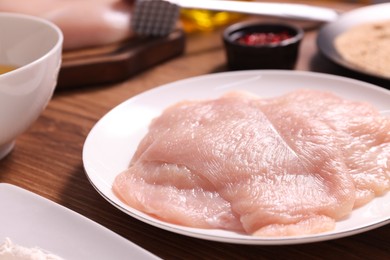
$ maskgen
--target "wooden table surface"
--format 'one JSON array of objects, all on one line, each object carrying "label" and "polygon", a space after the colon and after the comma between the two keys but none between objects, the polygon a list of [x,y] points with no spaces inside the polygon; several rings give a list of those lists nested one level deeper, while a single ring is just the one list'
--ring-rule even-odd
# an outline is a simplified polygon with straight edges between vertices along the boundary
[{"label": "wooden table surface", "polygon": [[[164,259],[372,259],[390,259],[390,225],[360,234],[331,241],[285,246],[253,246],[214,242],[188,237],[162,230],[139,221],[127,215],[114,207],[98,194],[89,182],[84,172],[81,154],[86,137],[95,123],[112,108],[131,97],[163,84],[190,77],[212,73],[226,71],[226,62],[221,37],[221,30],[207,33],[187,35],[186,52],[181,56],[147,70],[125,81],[114,84],[57,91],[46,109],[30,129],[18,138],[14,150],[0,162],[0,181],[16,185],[47,198],[79,213],[99,223],[156,255]],[[315,42],[317,30],[311,29],[306,31],[296,69],[329,73],[355,77],[355,75],[331,63],[319,54]],[[343,11],[352,10],[360,5],[328,2],[322,4]]]}]

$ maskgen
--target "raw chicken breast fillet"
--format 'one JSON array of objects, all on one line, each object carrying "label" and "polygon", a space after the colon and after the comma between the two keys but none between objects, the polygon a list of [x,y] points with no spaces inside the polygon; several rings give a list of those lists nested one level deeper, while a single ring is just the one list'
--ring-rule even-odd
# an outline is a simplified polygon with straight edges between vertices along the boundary
[{"label": "raw chicken breast fillet", "polygon": [[320,233],[334,229],[337,220],[347,217],[354,208],[364,204],[389,190],[390,120],[381,115],[369,104],[344,100],[331,93],[311,90],[298,90],[279,97],[264,99],[242,92],[232,92],[214,100],[182,102],[166,109],[163,114],[152,121],[149,131],[139,145],[128,169],[118,175],[113,184],[113,190],[120,199],[132,207],[167,222],[198,228],[214,228],[230,230],[260,236],[288,236]]},{"label": "raw chicken breast fillet", "polygon": [[0,0],[0,11],[5,12],[11,12],[37,16],[49,20],[58,26],[64,34],[63,50],[70,50],[100,46],[119,42],[128,39],[134,35],[130,27],[132,7],[134,0],[30,0],[26,1],[4,0]]},{"label": "raw chicken breast fillet", "polygon": [[[316,91],[302,90],[278,98],[262,99],[244,92],[233,92],[214,100],[181,102],[166,109],[163,114],[152,121],[147,134],[139,145],[128,169],[118,175],[113,184],[113,192],[129,206],[167,222],[197,228],[217,228],[261,236],[288,236],[320,233],[334,229],[336,221],[347,216],[355,206],[357,195],[368,190],[379,194],[389,189],[389,185],[377,188],[379,181],[375,180],[389,178],[388,166],[389,152],[388,148],[389,138],[389,122],[377,115],[370,121],[373,111],[367,104],[348,102],[330,94]],[[343,105],[354,107],[356,117],[339,124],[335,118],[345,119]],[[386,123],[387,126],[359,129],[360,120],[363,124]],[[323,105],[309,105],[318,102],[322,96],[326,97]],[[379,159],[371,163],[369,159],[380,154]],[[357,149],[356,157],[350,156],[355,153],[346,149]],[[347,140],[356,142],[349,148]],[[357,154],[364,154],[368,158],[360,158]],[[335,106],[325,105],[328,101]]]},{"label": "raw chicken breast fillet", "polygon": [[272,103],[279,102],[283,103],[286,109],[301,109],[301,113],[313,118],[319,118],[330,127],[336,130],[335,134],[342,153],[343,159],[353,180],[357,190],[355,208],[365,204],[377,196],[383,195],[386,191],[390,189],[390,173],[389,169],[390,149],[390,121],[389,117],[381,116],[375,108],[366,103],[348,101],[327,92],[318,92],[313,96],[314,92],[307,90],[302,90],[293,92],[278,99],[273,99],[269,101]]}]

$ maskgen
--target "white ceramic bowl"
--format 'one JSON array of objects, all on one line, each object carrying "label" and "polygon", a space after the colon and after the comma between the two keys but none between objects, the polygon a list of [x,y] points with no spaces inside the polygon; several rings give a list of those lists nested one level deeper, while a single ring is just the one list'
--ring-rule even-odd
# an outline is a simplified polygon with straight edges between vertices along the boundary
[{"label": "white ceramic bowl", "polygon": [[0,65],[12,65],[18,68],[8,73],[0,74],[0,160],[12,150],[16,137],[26,131],[39,116],[48,103],[52,96],[56,85],[61,62],[63,36],[61,30],[51,22],[35,17],[17,14],[4,13],[0,13]]}]

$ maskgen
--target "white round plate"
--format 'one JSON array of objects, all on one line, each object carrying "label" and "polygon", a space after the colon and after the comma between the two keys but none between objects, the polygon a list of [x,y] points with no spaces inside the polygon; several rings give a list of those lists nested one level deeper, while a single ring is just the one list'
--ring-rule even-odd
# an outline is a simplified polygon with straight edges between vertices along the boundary
[{"label": "white round plate", "polygon": [[83,150],[83,161],[87,176],[94,187],[102,196],[115,206],[131,216],[156,227],[184,235],[209,240],[242,244],[273,245],[304,243],[334,239],[359,233],[390,223],[390,191],[384,196],[375,199],[365,206],[355,210],[347,219],[338,222],[334,231],[314,235],[291,237],[271,238],[250,236],[227,231],[190,228],[172,224],[161,221],[128,206],[119,200],[113,193],[111,188],[115,177],[128,167],[130,161],[141,139],[147,132],[148,125],[152,119],[160,114],[164,108],[179,101],[190,100],[216,98],[230,90],[245,90],[264,97],[277,96],[299,88],[329,90],[343,97],[354,100],[364,100],[373,104],[380,110],[390,110],[390,91],[370,84],[342,77],[316,73],[292,71],[238,71],[212,74],[174,82],[151,90],[129,99],[113,109],[97,122],[86,139]]},{"label": "white round plate", "polygon": [[319,49],[324,55],[326,57],[337,64],[356,72],[377,78],[387,80],[390,82],[390,77],[388,77],[365,70],[343,59],[337,50],[334,44],[335,39],[342,33],[360,24],[369,23],[377,21],[390,20],[390,3],[386,3],[382,4],[378,4],[360,8],[347,12],[334,21],[323,26],[319,32],[317,39],[317,45]]}]

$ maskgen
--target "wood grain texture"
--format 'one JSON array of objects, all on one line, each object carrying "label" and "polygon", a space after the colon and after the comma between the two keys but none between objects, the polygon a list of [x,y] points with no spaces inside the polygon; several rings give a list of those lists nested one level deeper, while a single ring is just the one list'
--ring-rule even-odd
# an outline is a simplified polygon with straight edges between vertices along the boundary
[{"label": "wood grain texture", "polygon": [[[104,114],[120,103],[136,95],[160,85],[181,79],[215,72],[226,71],[226,62],[221,37],[222,30],[208,33],[189,35],[187,38],[186,49],[183,55],[162,63],[121,82],[57,91],[46,109],[30,129],[18,138],[14,151],[0,162],[0,181],[17,185],[63,205],[97,222],[150,251],[163,259],[373,259],[377,260],[390,259],[390,225],[357,235],[330,241],[299,245],[283,246],[252,246],[213,242],[183,236],[159,229],[143,223],[119,211],[99,195],[89,182],[84,172],[82,160],[82,150],[85,139],[93,126]],[[337,67],[318,54],[315,43],[316,29],[306,30],[306,35],[301,47],[301,51],[296,70],[307,70],[354,76],[349,72]],[[348,11],[358,5],[327,3],[327,5]]]},{"label": "wood grain texture", "polygon": [[165,61],[180,55],[184,52],[185,42],[185,33],[181,30],[177,29],[165,38],[151,37],[135,37],[125,41],[105,46],[87,49],[64,52],[62,58],[62,64],[59,75],[57,89],[81,87],[100,84],[109,84],[125,80],[134,75],[142,71],[159,64]]}]

